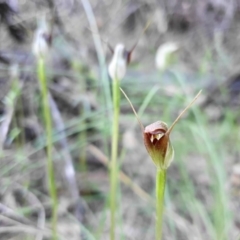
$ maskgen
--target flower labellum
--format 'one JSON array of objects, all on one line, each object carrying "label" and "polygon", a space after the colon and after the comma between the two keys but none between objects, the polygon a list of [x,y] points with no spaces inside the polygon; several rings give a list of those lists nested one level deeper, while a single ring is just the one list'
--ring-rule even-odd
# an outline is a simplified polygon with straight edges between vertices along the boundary
[{"label": "flower labellum", "polygon": [[156,166],[161,169],[167,169],[170,165],[174,157],[174,150],[170,141],[168,129],[167,124],[161,121],[157,121],[157,122],[151,124],[146,127],[145,128],[143,133],[145,146],[148,152]]}]

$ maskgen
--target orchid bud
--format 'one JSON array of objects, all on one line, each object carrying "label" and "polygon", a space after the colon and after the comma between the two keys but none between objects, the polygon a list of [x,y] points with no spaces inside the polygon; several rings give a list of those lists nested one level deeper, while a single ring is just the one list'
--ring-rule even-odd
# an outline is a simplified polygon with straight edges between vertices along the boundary
[{"label": "orchid bud", "polygon": [[108,70],[110,76],[112,80],[122,80],[126,73],[127,64],[127,60],[125,56],[126,55],[126,51],[124,45],[122,44],[117,44],[113,52],[113,56],[112,60],[109,65]]},{"label": "orchid bud", "polygon": [[156,68],[162,71],[163,70],[164,70],[168,67],[170,58],[173,54],[175,52],[178,50],[178,45],[175,43],[168,42],[160,46],[157,51],[155,60]]},{"label": "orchid bud", "polygon": [[35,34],[32,47],[33,54],[37,57],[44,57],[48,54],[50,45],[51,45],[51,38],[52,38],[51,34],[51,30],[45,16],[38,22],[38,26],[35,32]]},{"label": "orchid bud", "polygon": [[144,143],[147,150],[157,168],[163,169],[167,169],[170,165],[174,157],[174,150],[171,143],[169,136],[169,134],[167,124],[161,121],[157,121],[157,122],[151,124],[146,127],[145,127],[143,135],[144,137]]}]

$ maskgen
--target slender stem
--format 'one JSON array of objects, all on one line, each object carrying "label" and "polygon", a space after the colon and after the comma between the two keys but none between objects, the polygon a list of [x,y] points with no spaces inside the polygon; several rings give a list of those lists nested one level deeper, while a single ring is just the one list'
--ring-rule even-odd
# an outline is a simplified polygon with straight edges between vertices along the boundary
[{"label": "slender stem", "polygon": [[58,205],[57,197],[57,193],[55,181],[54,167],[53,160],[52,151],[53,147],[52,134],[52,123],[50,110],[49,106],[49,102],[47,82],[45,68],[45,63],[44,59],[40,57],[39,59],[38,57],[38,76],[39,82],[42,98],[42,104],[43,118],[45,122],[46,137],[47,145],[46,143],[47,159],[47,166],[48,182],[48,186],[50,195],[52,202],[52,220],[53,238],[51,239],[57,239],[57,203]]},{"label": "slender stem", "polygon": [[118,146],[119,126],[119,107],[120,99],[119,80],[115,78],[112,82],[113,102],[114,108],[113,113],[112,134],[112,146],[111,153],[110,182],[111,180],[110,187],[110,202],[111,222],[110,235],[110,239],[113,240],[115,239],[115,219],[116,201],[116,197],[118,178],[118,164],[117,160],[118,150]]},{"label": "slender stem", "polygon": [[161,240],[162,238],[162,223],[163,215],[164,199],[164,195],[166,180],[166,170],[163,170],[159,168],[157,169],[156,180],[156,231],[155,236],[156,234],[156,240]]}]

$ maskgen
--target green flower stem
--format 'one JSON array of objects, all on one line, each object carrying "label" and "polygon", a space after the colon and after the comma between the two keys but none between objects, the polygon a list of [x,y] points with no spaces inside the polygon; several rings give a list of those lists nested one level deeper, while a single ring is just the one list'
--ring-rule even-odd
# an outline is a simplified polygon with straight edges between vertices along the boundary
[{"label": "green flower stem", "polygon": [[120,92],[119,88],[120,86],[120,82],[117,78],[112,81],[113,103],[114,108],[113,113],[112,134],[111,158],[110,169],[110,210],[111,220],[110,235],[110,239],[113,240],[115,239],[115,220],[116,200],[116,196],[118,180],[118,164],[117,160],[118,152],[118,148],[119,126],[119,112],[120,96]]},{"label": "green flower stem", "polygon": [[166,180],[166,170],[163,170],[159,168],[157,169],[156,180],[156,231],[155,236],[156,234],[156,240],[161,240],[162,238],[162,221],[163,217],[164,199],[164,195]]},{"label": "green flower stem", "polygon": [[47,81],[46,77],[45,64],[44,58],[39,57],[37,61],[38,61],[37,71],[38,73],[38,77],[42,99],[42,104],[43,118],[45,122],[46,137],[47,145],[46,143],[47,159],[47,165],[48,183],[48,187],[50,195],[52,202],[52,225],[53,235],[52,239],[56,240],[57,238],[57,207],[58,203],[57,198],[57,193],[55,181],[54,167],[53,160],[52,151],[53,147],[52,134],[52,124],[50,108],[49,109],[48,92]]}]

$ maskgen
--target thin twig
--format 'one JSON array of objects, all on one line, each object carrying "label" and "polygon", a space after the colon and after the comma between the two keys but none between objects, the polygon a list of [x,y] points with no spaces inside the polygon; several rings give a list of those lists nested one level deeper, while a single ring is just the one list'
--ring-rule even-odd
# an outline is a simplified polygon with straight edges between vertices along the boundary
[{"label": "thin twig", "polygon": [[14,105],[7,107],[5,113],[6,111],[5,117],[4,115],[4,120],[3,120],[1,125],[0,126],[0,149],[2,150],[6,139],[13,116],[14,112]]},{"label": "thin twig", "polygon": [[0,233],[10,233],[23,232],[33,234],[39,234],[39,232],[43,233],[43,235],[47,237],[51,236],[51,231],[47,231],[45,230],[43,231],[33,227],[29,226],[12,226],[10,227],[1,227],[0,229]]},{"label": "thin twig", "polygon": [[26,218],[20,215],[15,211],[7,206],[3,205],[5,204],[0,203],[0,214],[3,216],[5,216],[9,218],[13,219],[18,222],[22,224],[27,225],[25,224],[32,225],[33,223],[33,222]]},{"label": "thin twig", "polygon": [[[25,188],[24,188],[20,185],[18,185],[19,189],[20,187],[22,191],[27,194],[26,198],[28,199],[29,203],[34,204],[36,204],[38,209],[38,215],[37,228],[43,231],[45,228],[45,221],[46,217],[45,210],[42,204],[36,196],[31,192]],[[38,232],[35,239],[38,240],[42,240],[43,238],[43,232],[40,231],[39,234]]]},{"label": "thin twig", "polygon": [[[119,171],[119,176],[121,181],[126,185],[132,188],[133,191],[144,200],[149,203],[155,204],[154,203],[154,201],[148,193],[147,193],[130,179],[126,174],[121,171]],[[109,167],[109,161],[105,154],[96,147],[94,145],[90,145],[87,147],[90,152],[97,157],[97,159],[101,161],[101,163],[108,167]]]},{"label": "thin twig", "polygon": [[19,184],[17,183],[13,183],[13,185],[9,187],[12,188],[21,192],[25,198],[31,205],[35,205],[37,208],[38,213],[37,228],[42,231],[39,231],[36,235],[36,240],[42,240],[43,238],[43,232],[41,232],[45,229],[45,219],[46,217],[45,210],[42,204],[36,196],[30,191]]},{"label": "thin twig", "polygon": [[70,199],[76,202],[77,204],[76,208],[75,215],[79,221],[83,221],[82,210],[83,206],[79,206],[81,203],[81,198],[78,190],[78,186],[76,181],[75,170],[73,165],[73,161],[69,152],[69,149],[65,132],[65,127],[59,110],[56,103],[55,102],[50,93],[49,94],[49,101],[52,117],[52,118],[55,128],[59,135],[59,140],[57,144],[59,145],[59,148],[61,148],[61,152],[62,158],[64,162],[64,167],[62,168],[65,172],[62,174],[66,180],[67,184],[68,182],[68,187],[70,195]]}]

